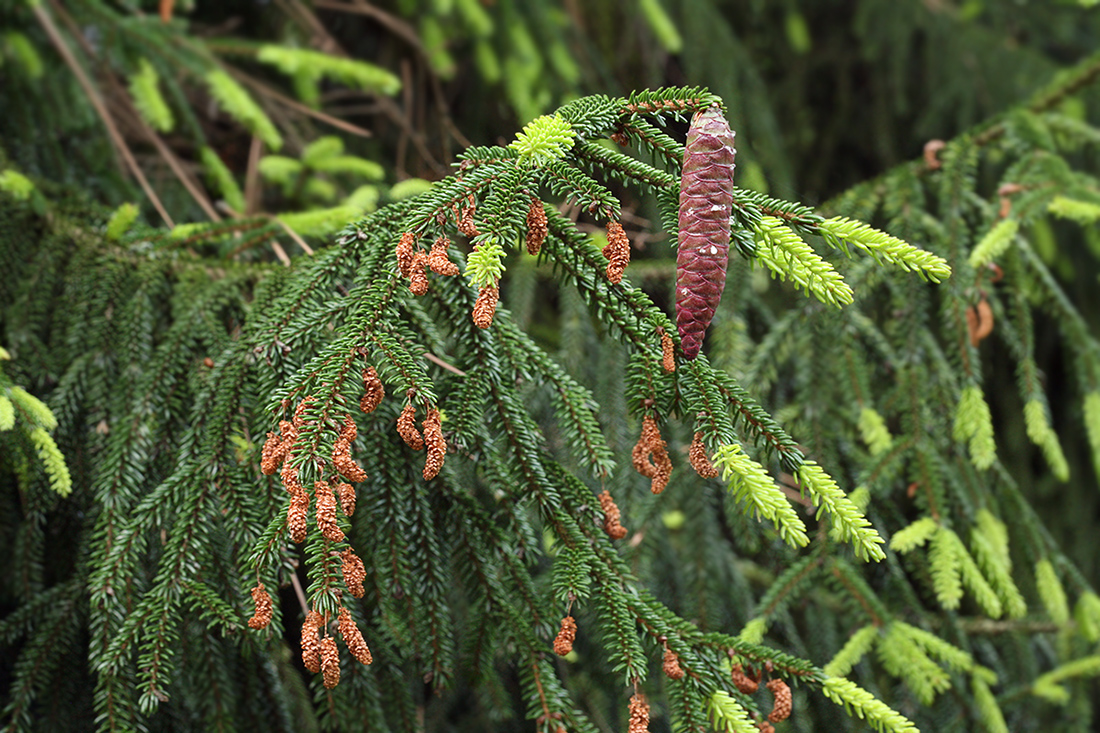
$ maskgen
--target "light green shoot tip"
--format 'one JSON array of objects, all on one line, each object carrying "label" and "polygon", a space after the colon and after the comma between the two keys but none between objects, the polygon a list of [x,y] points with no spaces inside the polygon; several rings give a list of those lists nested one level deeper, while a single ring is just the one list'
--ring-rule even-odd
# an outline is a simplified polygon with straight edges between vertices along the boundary
[{"label": "light green shoot tip", "polygon": [[574,142],[574,134],[569,123],[558,115],[545,115],[536,118],[526,125],[509,147],[517,152],[520,158],[538,164],[559,159],[571,148]]}]

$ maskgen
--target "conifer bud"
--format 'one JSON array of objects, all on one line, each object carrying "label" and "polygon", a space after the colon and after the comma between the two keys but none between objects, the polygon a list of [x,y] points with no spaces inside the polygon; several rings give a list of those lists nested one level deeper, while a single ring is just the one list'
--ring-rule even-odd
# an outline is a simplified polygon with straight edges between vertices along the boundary
[{"label": "conifer bud", "polygon": [[265,628],[271,621],[273,610],[273,602],[271,597],[267,592],[263,583],[259,583],[257,586],[251,589],[251,595],[254,602],[254,613],[248,622],[249,628],[257,630]]},{"label": "conifer bud", "polygon": [[774,697],[774,703],[772,711],[768,716],[768,722],[775,723],[785,720],[790,716],[792,709],[792,693],[789,687],[785,681],[781,679],[772,679],[765,685],[772,693]]},{"label": "conifer bud", "polygon": [[345,516],[350,517],[354,514],[356,503],[356,492],[353,486],[347,483],[339,482],[336,486],[336,490],[338,497],[340,506]]},{"label": "conifer bud", "polygon": [[674,344],[670,336],[662,330],[661,334],[662,356],[662,366],[665,371],[669,373],[675,372],[676,366],[674,352]]},{"label": "conifer bud", "polygon": [[428,267],[435,273],[444,276],[453,276],[459,274],[459,267],[448,259],[447,252],[451,241],[445,236],[440,236],[434,242],[427,258]]},{"label": "conifer bud", "polygon": [[365,413],[373,412],[381,402],[384,396],[384,386],[374,367],[372,366],[363,372],[364,388],[364,393],[360,401],[360,409]]},{"label": "conifer bud", "polygon": [[309,493],[303,488],[290,495],[290,505],[286,513],[286,525],[292,541],[300,543],[306,541],[306,533],[309,528],[306,524],[306,516],[309,512]]},{"label": "conifer bud", "polygon": [[627,533],[626,528],[621,525],[620,520],[621,516],[620,511],[610,494],[608,490],[604,490],[598,497],[602,509],[605,517],[604,522],[604,528],[608,535],[613,539],[618,540],[624,538]]},{"label": "conifer bud", "polygon": [[273,432],[268,432],[265,442],[262,449],[261,460],[261,470],[264,475],[270,475],[274,474],[282,463],[287,453],[287,446],[283,441],[282,437]]},{"label": "conifer bud", "polygon": [[335,639],[327,635],[321,639],[319,649],[320,665],[323,678],[323,683],[326,689],[332,689],[337,686],[340,680],[340,669],[339,654]]},{"label": "conifer bud", "polygon": [[363,581],[366,575],[364,565],[360,558],[349,548],[340,553],[342,562],[341,569],[345,584],[349,591],[354,597],[359,598],[363,597],[364,593]]},{"label": "conifer bud", "polygon": [[487,285],[480,288],[475,304],[472,311],[472,320],[477,327],[484,329],[489,328],[492,323],[499,297],[499,289],[495,286]]},{"label": "conifer bud", "polygon": [[344,540],[345,536],[338,524],[336,514],[336,502],[333,492],[327,482],[317,481],[315,485],[316,503],[316,520],[318,528],[326,539],[332,542],[339,542]]},{"label": "conifer bud", "polygon": [[526,219],[527,228],[526,239],[527,252],[532,255],[537,255],[548,234],[548,222],[544,207],[541,201],[532,197]]},{"label": "conifer bud", "polygon": [[301,629],[301,650],[303,664],[307,670],[315,674],[320,671],[320,646],[318,636],[318,632],[323,623],[323,617],[316,611],[311,610],[307,615]]},{"label": "conifer bud", "polygon": [[704,478],[714,478],[719,475],[719,471],[711,462],[707,454],[703,441],[701,432],[696,432],[693,437],[689,450],[689,462],[698,475]]},{"label": "conifer bud", "polygon": [[652,416],[646,415],[643,420],[642,430],[639,439],[632,452],[632,461],[635,468],[641,475],[651,478],[651,491],[655,494],[660,494],[668,484],[672,469],[671,459],[668,454],[665,441],[661,437],[656,421]]},{"label": "conifer bud", "polygon": [[428,262],[427,257],[423,252],[417,252],[414,256],[413,261],[410,267],[409,278],[409,289],[415,296],[423,296],[428,292],[429,284],[426,271]]},{"label": "conifer bud", "polygon": [[415,253],[415,246],[416,236],[411,232],[405,232],[402,235],[396,247],[395,252],[398,269],[403,278],[409,278],[412,270],[412,266]]},{"label": "conifer bud", "polygon": [[630,260],[630,245],[629,240],[623,228],[619,222],[613,221],[607,224],[607,233],[608,245],[603,249],[603,253],[609,261],[606,271],[607,279],[613,283],[619,283]]},{"label": "conifer bud", "polygon": [[441,416],[439,410],[432,408],[428,413],[423,423],[423,440],[427,450],[427,454],[423,474],[424,480],[431,480],[437,476],[444,462],[447,449],[441,426]]},{"label": "conifer bud", "polygon": [[561,619],[561,627],[553,643],[553,648],[556,655],[564,657],[568,655],[572,650],[577,628],[575,620],[570,614]]},{"label": "conifer bud", "polygon": [[415,405],[410,401],[403,409],[397,420],[397,431],[408,446],[414,450],[420,450],[424,448],[424,440],[415,425]]},{"label": "conifer bud", "polygon": [[684,672],[679,663],[679,658],[671,649],[666,646],[665,648],[662,667],[665,674],[670,680],[679,680],[683,678]]},{"label": "conifer bud", "polygon": [[647,733],[649,721],[649,705],[644,696],[640,694],[636,694],[631,697],[629,704],[629,722],[628,733]]},{"label": "conifer bud", "polygon": [[759,685],[757,679],[745,673],[741,664],[733,664],[731,671],[731,678],[734,684],[741,693],[747,695],[754,694],[758,689]]},{"label": "conifer bud", "polygon": [[340,633],[352,655],[361,663],[369,666],[373,661],[371,652],[357,626],[346,608],[340,607],[338,621]]}]

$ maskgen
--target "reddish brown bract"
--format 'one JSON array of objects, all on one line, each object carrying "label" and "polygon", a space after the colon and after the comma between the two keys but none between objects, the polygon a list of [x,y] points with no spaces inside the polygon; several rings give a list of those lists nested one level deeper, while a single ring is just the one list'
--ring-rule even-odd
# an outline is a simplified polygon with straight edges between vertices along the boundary
[{"label": "reddish brown bract", "polygon": [[718,106],[695,114],[687,136],[681,183],[676,294],[677,324],[685,360],[695,359],[700,349],[705,332],[720,301],[726,278],[730,232],[730,219],[733,197],[734,135]]}]

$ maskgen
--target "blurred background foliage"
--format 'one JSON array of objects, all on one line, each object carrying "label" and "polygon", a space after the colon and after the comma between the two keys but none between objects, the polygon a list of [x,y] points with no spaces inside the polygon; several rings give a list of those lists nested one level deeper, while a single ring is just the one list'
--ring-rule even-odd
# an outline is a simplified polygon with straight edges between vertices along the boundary
[{"label": "blurred background foliage", "polygon": [[[29,176],[64,184],[109,207],[140,201],[141,217],[183,239],[216,225],[255,235],[221,243],[224,255],[267,260],[320,246],[324,237],[366,211],[417,192],[446,173],[465,146],[506,143],[525,122],[579,96],[670,85],[703,85],[726,100],[737,137],[739,186],[824,206],[847,189],[920,156],[929,140],[953,138],[979,122],[1005,116],[1057,74],[1099,51],[1100,17],[1089,2],[1005,0],[745,0],[542,0],[395,0],[275,0],[260,2],[0,0],[0,155]],[[985,359],[985,390],[997,425],[1000,457],[1061,545],[1095,587],[1100,581],[1094,538],[1100,505],[1087,436],[1065,428],[1081,421],[1077,395],[1063,385],[1068,368],[1048,317],[1036,313],[1035,361],[1045,375],[1050,408],[1074,481],[1060,484],[1028,443],[1007,346],[991,345]],[[577,292],[558,288],[533,261],[516,258],[504,296],[516,317],[584,383],[607,386],[607,366],[622,355],[604,352]],[[1032,244],[1093,328],[1100,312],[1096,275],[1100,234],[1041,218],[1027,224]],[[668,237],[660,235],[654,203],[617,189],[637,252],[631,276],[664,306],[675,262]],[[712,361],[745,370],[737,328],[763,340],[771,322],[728,315],[716,318]],[[778,310],[803,300],[756,273],[748,274],[753,292]],[[1088,89],[1061,102],[1060,110],[1072,119],[1098,118],[1100,95]],[[770,583],[773,569],[751,567],[742,578]],[[1071,154],[1082,167],[1095,168],[1095,147]],[[990,164],[977,174],[993,187],[1002,173]],[[675,530],[684,514],[670,511],[664,523]],[[581,696],[600,698],[600,690],[577,683]],[[781,384],[766,405],[783,408]],[[614,396],[597,393],[603,403],[618,410]],[[1009,135],[1028,136],[1026,128],[1010,125]]]}]

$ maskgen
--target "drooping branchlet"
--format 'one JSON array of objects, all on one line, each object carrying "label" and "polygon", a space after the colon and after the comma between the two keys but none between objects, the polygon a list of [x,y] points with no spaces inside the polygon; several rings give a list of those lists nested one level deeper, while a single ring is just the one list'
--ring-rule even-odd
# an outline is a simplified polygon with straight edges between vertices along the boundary
[{"label": "drooping branchlet", "polygon": [[323,678],[323,683],[326,689],[333,689],[340,682],[340,669],[339,654],[335,639],[327,635],[321,639],[319,649],[320,665]]},{"label": "drooping branchlet", "polygon": [[698,475],[704,478],[716,478],[719,474],[718,469],[711,463],[706,450],[701,432],[696,432],[693,437],[689,450],[689,462]]},{"label": "drooping branchlet", "polygon": [[607,235],[608,243],[602,251],[604,255],[609,261],[606,271],[606,278],[613,283],[620,283],[624,272],[630,261],[630,245],[629,240],[621,224],[616,221],[610,221],[607,226]]},{"label": "drooping branchlet", "polygon": [[632,461],[635,468],[639,473],[651,479],[651,492],[659,495],[667,485],[672,471],[672,466],[665,442],[661,436],[655,419],[651,415],[646,415],[643,420],[643,425],[639,439],[632,451]]},{"label": "drooping branchlet", "polygon": [[772,679],[766,683],[766,687],[771,691],[774,697],[774,702],[772,711],[768,716],[768,722],[775,723],[785,720],[790,716],[792,709],[792,693],[787,683],[781,679]]},{"label": "drooping branchlet", "polygon": [[361,663],[369,666],[373,660],[370,650],[347,608],[341,607],[339,611],[338,624],[340,633],[351,654]]},{"label": "drooping branchlet", "polygon": [[414,450],[421,450],[424,446],[424,441],[419,431],[415,425],[415,405],[410,401],[403,409],[397,420],[397,431],[408,446]]},{"label": "drooping branchlet", "polygon": [[666,646],[663,658],[662,668],[666,676],[672,680],[681,680],[685,674],[679,663],[679,659],[675,652]]},{"label": "drooping branchlet", "polygon": [[669,373],[675,372],[676,366],[674,351],[674,344],[670,335],[663,330],[661,332],[662,358],[662,366],[665,371]]},{"label": "drooping branchlet", "polygon": [[353,516],[356,504],[356,492],[353,486],[347,483],[339,482],[335,488],[338,497],[340,508],[347,517]]},{"label": "drooping branchlet", "polygon": [[248,622],[249,628],[257,630],[265,628],[271,621],[273,610],[273,602],[271,597],[266,590],[262,582],[255,587],[251,589],[251,594],[254,604],[254,613]]},{"label": "drooping branchlet", "polygon": [[332,490],[328,483],[323,481],[316,481],[315,485],[316,503],[316,520],[318,528],[326,539],[332,542],[338,542],[343,541],[345,537],[344,533],[339,527],[336,515],[336,500]]},{"label": "drooping branchlet", "polygon": [[537,255],[548,234],[548,222],[544,206],[538,198],[532,198],[526,218],[527,230],[525,241],[527,252],[532,255]]},{"label": "drooping branchlet", "polygon": [[449,260],[447,253],[450,244],[450,240],[444,236],[440,236],[434,242],[427,257],[427,266],[435,273],[444,276],[453,276],[459,274],[459,269],[457,265]]},{"label": "drooping branchlet", "polygon": [[321,614],[312,610],[307,615],[301,628],[301,651],[303,664],[308,671],[317,674],[320,670],[320,648],[318,633],[324,622]]},{"label": "drooping branchlet", "polygon": [[409,289],[415,296],[423,296],[428,292],[429,286],[429,282],[427,276],[428,257],[422,252],[417,252],[414,256],[409,269]]},{"label": "drooping branchlet", "polygon": [[561,619],[561,627],[553,642],[553,648],[556,655],[564,657],[568,655],[572,650],[577,628],[576,621],[570,614]]},{"label": "drooping branchlet", "polygon": [[427,454],[423,474],[424,480],[431,480],[437,476],[444,462],[447,449],[441,426],[441,415],[438,409],[432,408],[428,413],[423,423],[423,440],[427,450]]},{"label": "drooping branchlet", "polygon": [[738,663],[731,666],[731,678],[733,683],[742,694],[749,695],[754,694],[759,688],[758,678],[745,673],[742,664]]},{"label": "drooping branchlet", "polygon": [[627,533],[627,529],[620,523],[621,514],[619,509],[610,494],[608,490],[604,490],[598,497],[604,516],[604,526],[605,530],[610,537],[617,540],[625,537]]},{"label": "drooping branchlet", "polygon": [[364,593],[363,582],[366,576],[364,562],[349,548],[340,553],[341,561],[341,571],[346,586],[351,595],[357,598],[363,597]]},{"label": "drooping branchlet", "polygon": [[364,388],[364,393],[360,401],[360,409],[365,413],[373,412],[381,402],[384,396],[384,386],[374,367],[372,366],[363,372]]},{"label": "drooping branchlet", "polygon": [[631,698],[629,704],[629,722],[628,733],[647,733],[650,713],[649,705],[644,696],[639,693],[635,693]]},{"label": "drooping branchlet", "polygon": [[305,541],[308,529],[307,518],[310,501],[309,494],[303,487],[291,494],[287,517],[288,532],[292,542],[301,543]]},{"label": "drooping branchlet", "polygon": [[411,232],[405,232],[402,235],[395,249],[396,258],[398,269],[403,278],[408,278],[410,275],[414,257],[416,252],[415,247],[416,236]]},{"label": "drooping branchlet", "polygon": [[492,285],[481,286],[474,306],[472,310],[472,319],[474,324],[478,327],[484,329],[489,328],[492,323],[499,297],[499,291],[497,287]]}]

